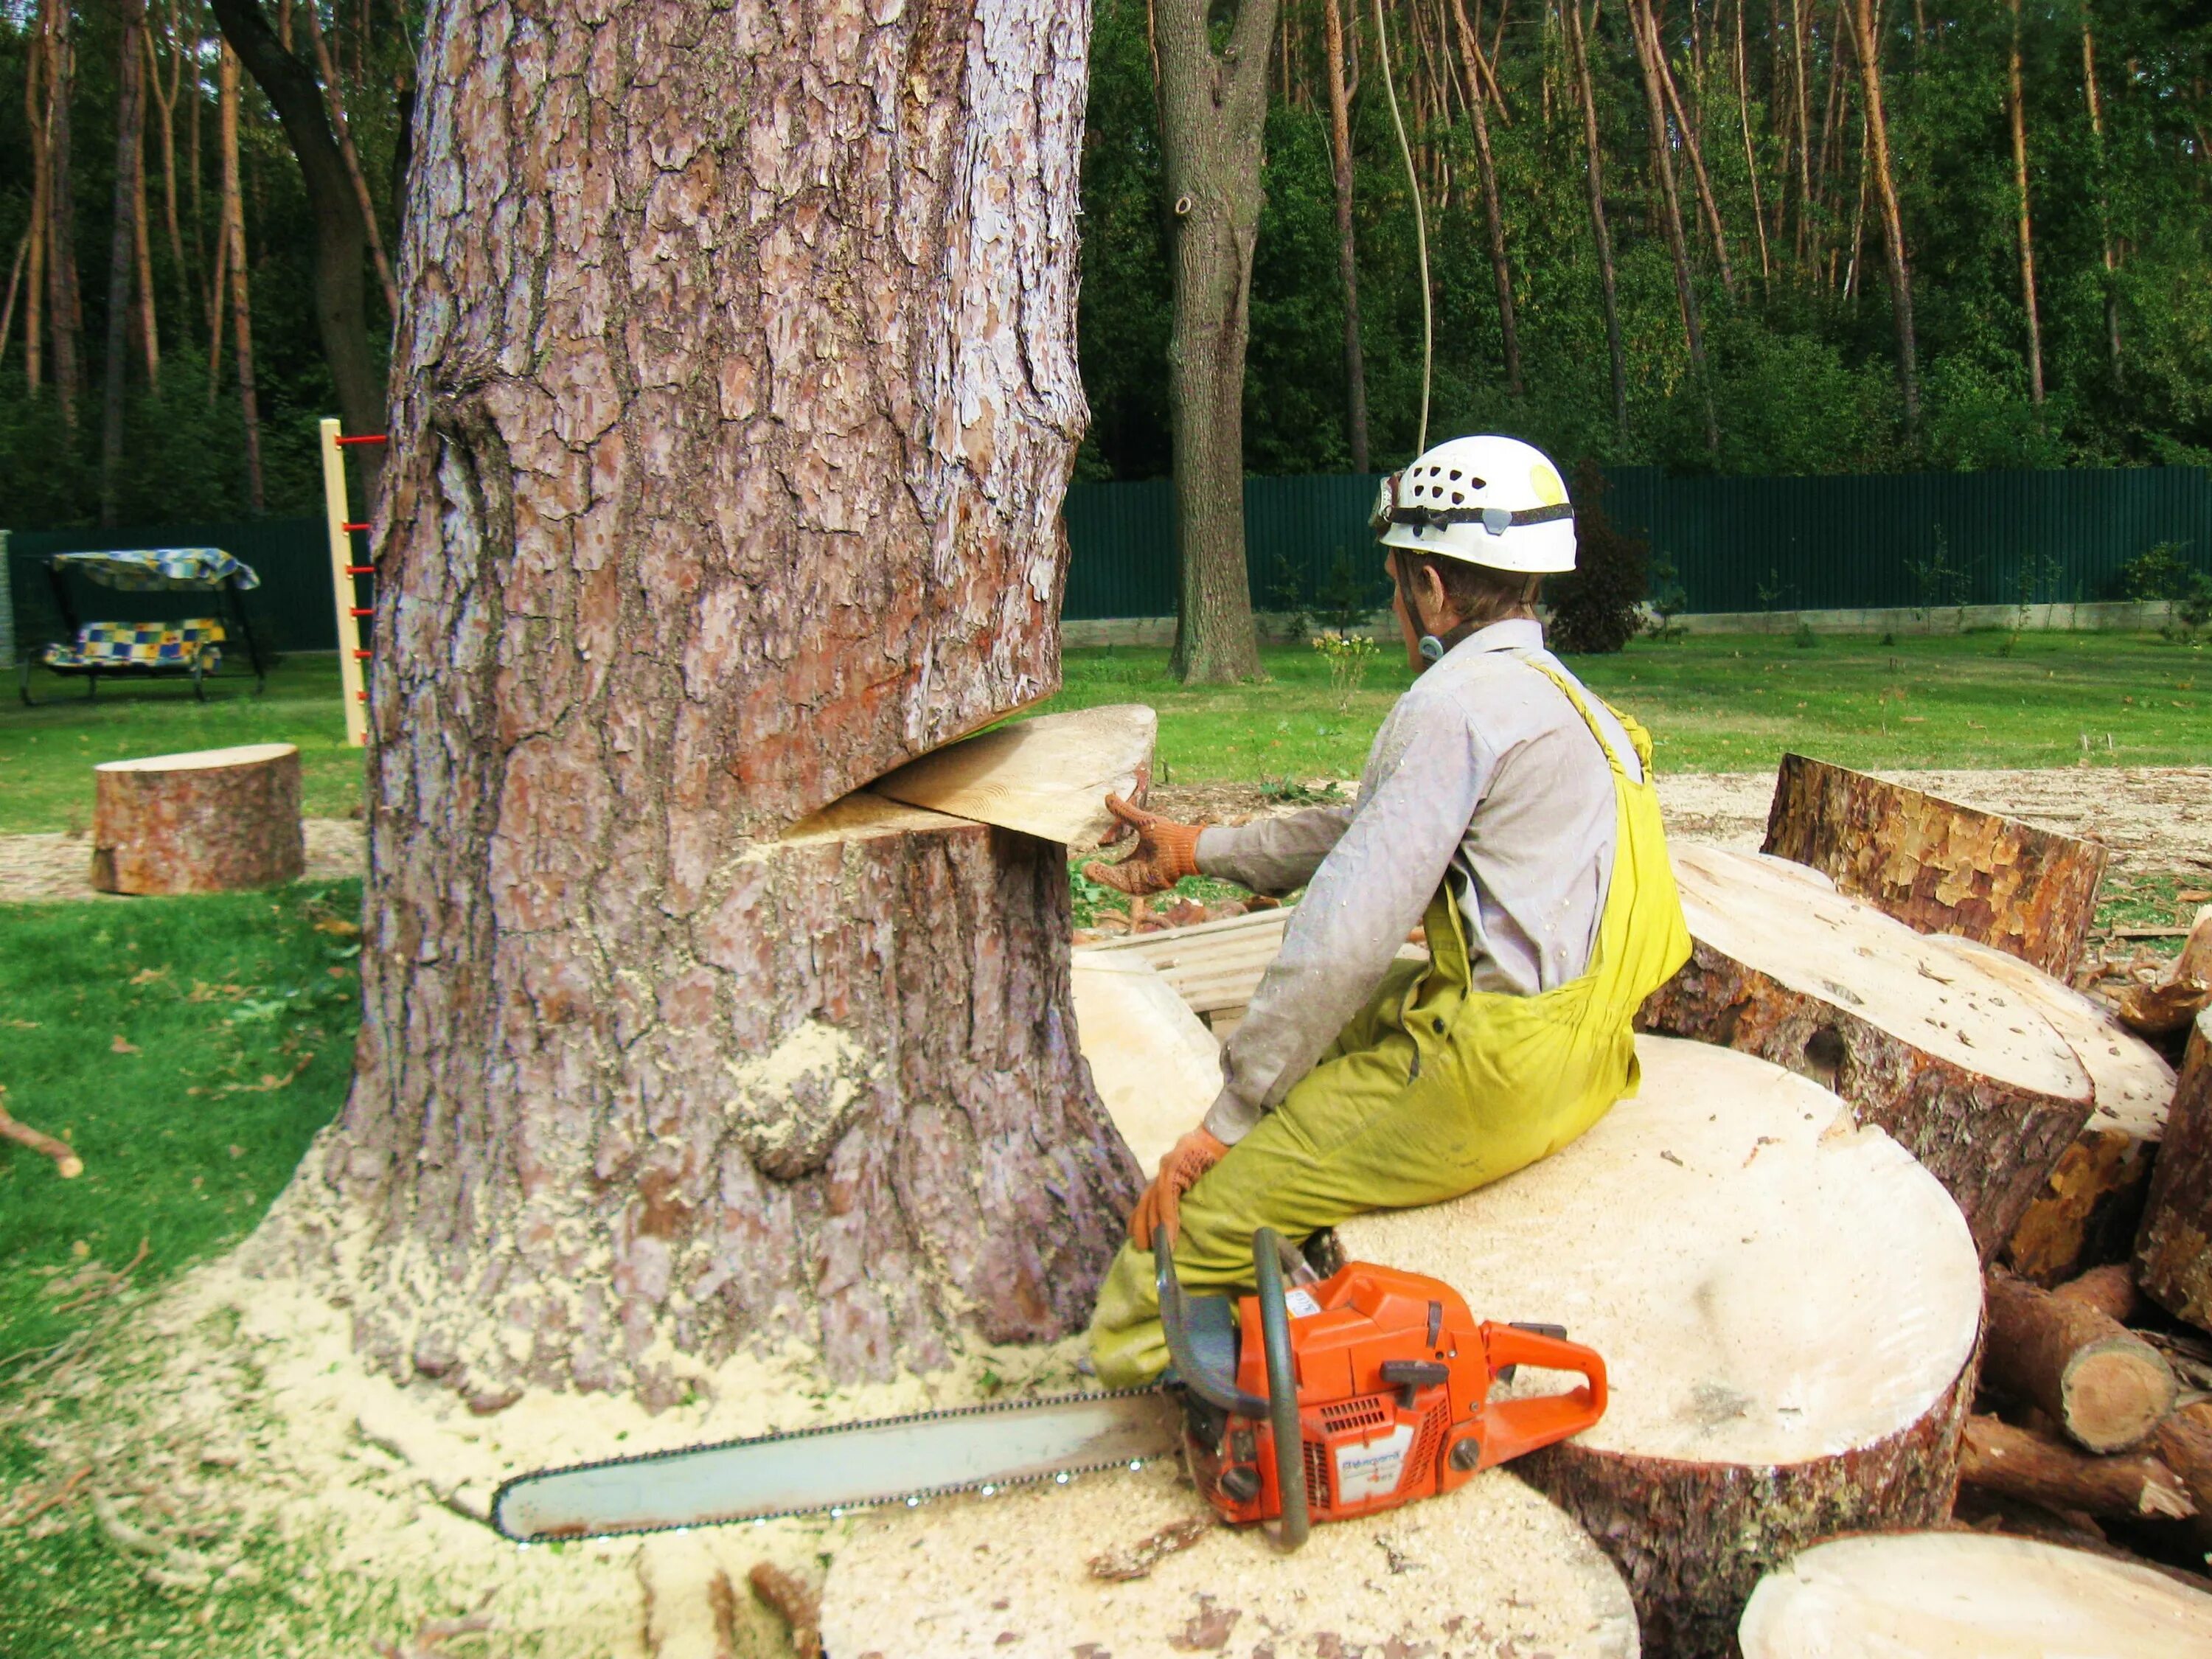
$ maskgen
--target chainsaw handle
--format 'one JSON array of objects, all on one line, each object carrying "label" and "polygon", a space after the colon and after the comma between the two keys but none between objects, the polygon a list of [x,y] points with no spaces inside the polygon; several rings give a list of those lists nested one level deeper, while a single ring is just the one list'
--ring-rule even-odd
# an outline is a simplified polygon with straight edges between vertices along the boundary
[{"label": "chainsaw handle", "polygon": [[1268,1388],[1267,1403],[1280,1511],[1279,1547],[1286,1553],[1300,1548],[1309,1534],[1310,1517],[1303,1463],[1303,1437],[1297,1398],[1297,1377],[1290,1331],[1283,1266],[1283,1240],[1270,1228],[1259,1228],[1253,1237],[1253,1252]]},{"label": "chainsaw handle", "polygon": [[1487,1468],[1570,1437],[1596,1424],[1606,1411],[1608,1395],[1605,1362],[1594,1349],[1565,1340],[1502,1323],[1485,1322],[1481,1328],[1487,1368],[1492,1376],[1517,1364],[1578,1372],[1586,1384],[1565,1394],[1492,1401],[1485,1406],[1480,1468]]}]

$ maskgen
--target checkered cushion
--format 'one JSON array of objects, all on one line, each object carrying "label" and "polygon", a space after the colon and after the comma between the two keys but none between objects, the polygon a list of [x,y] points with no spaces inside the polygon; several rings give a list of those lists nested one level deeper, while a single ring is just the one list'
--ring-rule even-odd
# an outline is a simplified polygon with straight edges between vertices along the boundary
[{"label": "checkered cushion", "polygon": [[210,672],[219,665],[221,654],[216,644],[226,637],[222,623],[215,617],[188,618],[175,623],[97,622],[82,625],[73,645],[50,644],[43,659],[49,666],[69,667],[190,665],[197,658]]}]

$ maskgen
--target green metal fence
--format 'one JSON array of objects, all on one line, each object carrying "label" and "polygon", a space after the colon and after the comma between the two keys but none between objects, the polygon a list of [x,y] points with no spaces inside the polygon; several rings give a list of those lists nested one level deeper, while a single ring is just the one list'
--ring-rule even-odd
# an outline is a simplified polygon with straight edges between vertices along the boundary
[{"label": "green metal fence", "polygon": [[[254,568],[261,585],[241,596],[250,621],[264,647],[279,651],[326,651],[337,648],[327,536],[322,519],[302,518],[235,523],[130,527],[116,530],[15,532],[6,538],[7,576],[13,605],[17,648],[34,653],[64,632],[46,573],[46,556],[61,552],[190,546],[221,547]],[[132,592],[99,595],[112,601],[112,619],[159,621],[206,613],[210,596],[190,592]],[[82,620],[111,619],[95,606]],[[98,591],[77,588],[81,607]]]}]

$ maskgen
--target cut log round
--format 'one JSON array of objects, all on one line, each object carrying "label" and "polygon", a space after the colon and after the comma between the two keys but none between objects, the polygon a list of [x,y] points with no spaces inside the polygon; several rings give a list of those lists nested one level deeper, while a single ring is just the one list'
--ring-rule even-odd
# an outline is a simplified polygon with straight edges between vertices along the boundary
[{"label": "cut log round", "polygon": [[2101,1659],[2172,1659],[2212,1651],[2212,1598],[2150,1568],[2048,1543],[1968,1532],[1945,1531],[1841,1539],[1807,1550],[1762,1580],[1744,1612],[1740,1635],[1743,1659],[2048,1659],[2056,1655],[2097,1655]]},{"label": "cut log round", "polygon": [[1996,946],[2058,976],[2070,973],[2094,916],[2097,890],[2108,858],[2106,848],[1806,757],[1788,753],[1780,764],[1763,849],[1824,871],[1846,895],[1860,896],[1919,931],[1957,935]]},{"label": "cut log round", "polygon": [[1077,951],[1071,978],[1080,1049],[1100,1099],[1139,1169],[1151,1173],[1181,1137],[1196,1127],[1220,1091],[1222,1079],[1220,1048],[1194,1012],[1140,956]]},{"label": "cut log round", "polygon": [[2197,1017],[2183,1060],[2159,1156],[2155,1163],[2136,1247],[2138,1285],[2148,1297],[2203,1330],[2212,1331],[2212,1009]]},{"label": "cut log round", "polygon": [[823,1647],[837,1659],[1082,1659],[1214,1651],[1337,1656],[1431,1653],[1548,1652],[1562,1659],[1632,1659],[1638,1651],[1633,1610],[1618,1572],[1571,1519],[1508,1474],[1492,1470],[1451,1494],[1315,1529],[1299,1553],[1285,1557],[1257,1529],[1221,1527],[1176,1474],[1175,1459],[1158,1459],[1140,1470],[1076,1476],[1070,1484],[941,1501],[860,1521],[832,1560],[823,1600]]},{"label": "cut log round", "polygon": [[2098,1454],[2118,1451],[2140,1443],[2173,1406],[2177,1386],[2171,1369],[2157,1351],[2093,1306],[2043,1291],[2000,1270],[1988,1275],[1984,1384],[2044,1411],[2081,1446]]},{"label": "cut log round", "polygon": [[1974,1416],[1967,1422],[1961,1451],[1960,1479],[1966,1486],[2032,1502],[2054,1510],[2080,1510],[2094,1516],[2181,1519],[2195,1514],[2194,1504],[2179,1476],[2157,1456],[2147,1452],[2098,1456],[2083,1454],[2056,1439],[1985,1416]]},{"label": "cut log round", "polygon": [[1864,1121],[1883,1127],[1934,1173],[1964,1210],[1984,1261],[1994,1255],[2092,1113],[2094,1089],[2083,1065],[2049,1024],[1944,940],[1927,938],[1864,903],[1777,875],[1765,860],[1707,846],[1677,842],[1672,856],[1694,946],[1690,962],[1646,1002],[1638,1021],[1644,1029],[1723,1044],[1783,1065],[1833,1089]]},{"label": "cut log round", "polygon": [[297,880],[305,868],[299,752],[294,744],[270,743],[97,764],[91,881],[101,891],[146,895],[217,892],[266,887]]},{"label": "cut log round", "polygon": [[[1849,1528],[1935,1525],[1949,1516],[1981,1309],[1980,1271],[1964,1218],[1935,1180],[1882,1132],[1839,1122],[1836,1100],[1806,1079],[1725,1048],[1645,1036],[1638,1041],[1642,1090],[1553,1158],[1447,1205],[1356,1218],[1336,1231],[1341,1255],[1433,1274],[1458,1288],[1480,1318],[1557,1322],[1605,1357],[1614,1392],[1604,1420],[1577,1438],[1510,1465],[1585,1524],[1626,1574],[1651,1653],[1724,1654],[1741,1603],[1761,1571],[1815,1539]],[[1565,1383],[1540,1372],[1512,1386],[1544,1393]]]},{"label": "cut log round", "polygon": [[1109,792],[1141,804],[1148,787],[1158,719],[1147,705],[1124,703],[1022,720],[940,749],[895,770],[870,785],[870,793],[911,805],[999,826],[1082,849],[1095,847],[1120,824],[1103,803]]},{"label": "cut log round", "polygon": [[2075,1054],[2091,1079],[2096,1102],[2088,1124],[2060,1158],[2005,1244],[2003,1258],[2016,1273],[2048,1287],[2129,1254],[2174,1086],[2173,1069],[2160,1054],[2102,1006],[2027,963],[1992,947],[1960,939],[1946,944],[2005,986],[2008,994],[2044,1018]]}]

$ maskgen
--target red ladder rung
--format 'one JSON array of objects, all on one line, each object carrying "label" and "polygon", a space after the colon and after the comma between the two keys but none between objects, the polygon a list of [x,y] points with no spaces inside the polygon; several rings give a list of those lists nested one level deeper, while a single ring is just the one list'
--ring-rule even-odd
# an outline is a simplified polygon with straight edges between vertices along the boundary
[{"label": "red ladder rung", "polygon": [[356,618],[371,617],[374,615],[373,608],[364,607],[350,607],[349,612],[349,616]]},{"label": "red ladder rung", "polygon": [[340,525],[341,531],[346,532],[361,532],[368,531],[371,527],[368,522],[349,522]]},{"label": "red ladder rung", "polygon": [[387,434],[377,434],[350,436],[340,435],[334,441],[340,446],[379,445],[387,443]]},{"label": "red ladder rung", "polygon": [[365,702],[368,699],[368,695],[365,690],[356,693],[357,700]]},{"label": "red ladder rung", "polygon": [[373,652],[368,649],[356,649],[352,653],[356,659],[367,660],[372,659]]},{"label": "red ladder rung", "polygon": [[376,571],[376,567],[372,564],[344,566],[344,572],[348,576],[373,575]]}]

